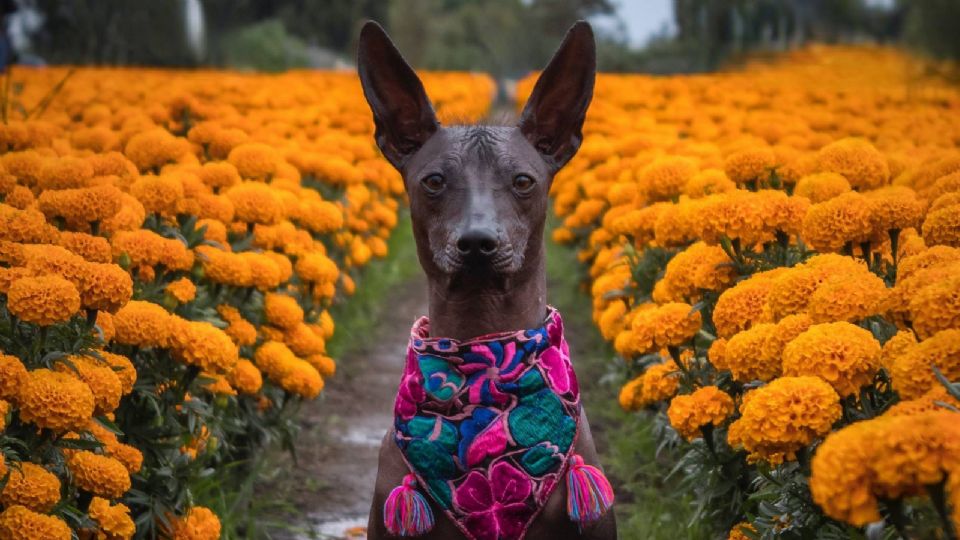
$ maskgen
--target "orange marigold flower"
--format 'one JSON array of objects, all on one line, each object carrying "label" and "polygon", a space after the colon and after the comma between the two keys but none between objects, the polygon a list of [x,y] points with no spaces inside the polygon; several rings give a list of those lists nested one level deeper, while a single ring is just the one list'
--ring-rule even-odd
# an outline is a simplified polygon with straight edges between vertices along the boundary
[{"label": "orange marigold flower", "polygon": [[719,297],[713,313],[713,317],[718,337],[730,338],[737,333],[761,322],[770,322],[770,317],[765,308],[766,300],[771,290],[772,279],[777,277],[786,270],[778,269],[756,274],[725,291]]},{"label": "orange marigold flower", "polygon": [[958,400],[948,393],[947,389],[942,384],[934,387],[918,398],[901,401],[892,406],[884,412],[884,416],[908,416],[933,411],[943,411],[948,410],[952,407],[955,409],[960,409],[960,400]]},{"label": "orange marigold flower", "polygon": [[927,214],[922,226],[923,238],[928,245],[946,245],[954,247],[960,247],[960,205],[954,205],[938,209]]},{"label": "orange marigold flower", "polygon": [[93,497],[90,503],[88,511],[89,516],[98,525],[97,538],[104,540],[129,540],[136,533],[136,528],[128,507],[120,502],[112,506],[108,500],[98,497]]},{"label": "orange marigold flower", "polygon": [[5,294],[8,292],[10,285],[22,278],[29,277],[35,277],[35,272],[28,268],[22,267],[0,268],[0,293]]},{"label": "orange marigold flower", "polygon": [[124,152],[129,160],[134,163],[141,172],[159,168],[163,165],[175,161],[190,150],[187,140],[175,137],[163,128],[155,128],[135,134],[127,141]]},{"label": "orange marigold flower", "polygon": [[219,520],[215,514],[209,509],[204,507],[195,506],[190,508],[184,516],[176,519],[173,524],[173,529],[172,540],[219,540],[221,533],[221,525]]},{"label": "orange marigold flower", "polygon": [[697,171],[696,162],[689,158],[677,156],[665,156],[656,158],[637,173],[638,184],[643,197],[650,202],[668,200],[679,195],[688,181]]},{"label": "orange marigold flower", "polygon": [[792,376],[810,375],[819,377],[831,384],[838,394],[844,397],[858,394],[861,387],[871,383],[880,365],[881,349],[879,344],[870,332],[847,322],[836,322],[813,325],[790,342],[783,351],[783,371],[785,375]]},{"label": "orange marigold flower", "polygon": [[213,282],[238,287],[249,287],[253,285],[253,275],[247,258],[234,253],[224,251],[211,246],[202,245],[195,248],[204,271],[204,277]]},{"label": "orange marigold flower", "polygon": [[283,343],[278,341],[267,341],[258,348],[253,356],[257,367],[267,375],[271,379],[278,382],[293,369],[293,366],[298,360],[291,350]]},{"label": "orange marigold flower", "polygon": [[336,372],[336,364],[334,360],[324,354],[314,354],[306,357],[305,360],[319,372],[322,377],[326,378],[334,376]]},{"label": "orange marigold flower", "polygon": [[264,303],[264,311],[267,321],[276,326],[286,329],[291,329],[302,323],[304,314],[296,300],[291,296],[278,293],[269,293],[265,296]]},{"label": "orange marigold flower", "polygon": [[727,175],[722,169],[705,169],[698,172],[691,177],[684,186],[683,193],[694,199],[704,197],[712,194],[729,192],[736,189],[736,184]]},{"label": "orange marigold flower", "polygon": [[805,176],[798,181],[794,190],[794,195],[807,198],[814,204],[824,202],[843,194],[851,191],[851,187],[846,178],[839,174],[831,172],[824,172]]},{"label": "orange marigold flower", "polygon": [[255,365],[247,359],[240,358],[229,376],[229,380],[232,386],[242,393],[249,395],[255,395],[260,389],[262,385],[262,375]]},{"label": "orange marigold flower", "polygon": [[736,277],[736,273],[728,257],[721,247],[708,245],[702,242],[696,242],[677,254],[667,263],[662,280],[670,292],[671,301],[690,301],[699,298],[701,290],[722,291],[731,285]]},{"label": "orange marigold flower", "polygon": [[7,507],[16,505],[20,505],[38,512],[49,512],[60,500],[61,483],[57,476],[39,465],[27,462],[20,462],[19,468],[11,467],[9,471],[9,477],[0,496],[0,503]]},{"label": "orange marigold flower", "polygon": [[745,184],[751,182],[764,182],[769,178],[770,172],[776,165],[776,156],[770,148],[764,147],[753,147],[730,154],[724,162],[724,170],[729,178],[737,184]]},{"label": "orange marigold flower", "polygon": [[289,370],[279,381],[280,386],[286,391],[306,399],[312,399],[317,397],[324,387],[324,382],[318,371],[312,366],[304,360],[297,359],[290,366]]},{"label": "orange marigold flower", "polygon": [[23,506],[13,505],[0,512],[0,538],[7,540],[34,540],[38,539],[51,540],[70,540],[72,536],[71,528],[60,518],[37,513]]},{"label": "orange marigold flower", "polygon": [[75,286],[70,282],[58,276],[42,276],[40,277],[25,277],[18,280],[9,287],[7,294],[7,307],[11,314],[18,317],[24,321],[42,326],[47,326],[68,320],[80,309],[80,296]]},{"label": "orange marigold flower", "polygon": [[121,380],[110,364],[103,362],[91,357],[74,355],[70,355],[65,358],[70,364],[60,362],[55,365],[55,370],[77,378],[87,384],[94,396],[95,408],[95,414],[100,415],[111,413],[118,407],[123,390]]},{"label": "orange marigold flower", "polygon": [[143,456],[139,449],[130,445],[118,443],[107,448],[107,454],[121,463],[127,470],[131,474],[135,474],[141,471],[143,461]]},{"label": "orange marigold flower", "polygon": [[105,344],[111,342],[115,334],[115,328],[113,322],[113,317],[110,312],[102,311],[98,311],[96,318],[96,325],[102,333],[102,340]]},{"label": "orange marigold flower", "polygon": [[677,432],[687,440],[691,441],[702,436],[702,428],[708,425],[719,426],[734,412],[734,403],[732,397],[715,386],[707,386],[695,390],[692,394],[675,396],[671,401],[667,414],[671,424]]},{"label": "orange marigold flower", "polygon": [[659,401],[664,401],[670,399],[676,394],[679,387],[679,383],[678,372],[676,364],[671,361],[653,365],[648,368],[642,376],[641,394],[639,400],[639,407],[650,405]]},{"label": "orange marigold flower", "polygon": [[[322,331],[320,335],[326,340],[332,339],[335,331],[335,323],[329,311],[325,310],[321,312],[321,313],[317,322]],[[315,329],[318,327],[312,327]]]},{"label": "orange marigold flower", "polygon": [[207,382],[202,385],[203,389],[212,394],[216,395],[233,396],[237,395],[237,391],[231,385],[228,379],[223,375],[208,373],[201,373],[200,376],[207,379],[211,379],[211,381]]},{"label": "orange marigold flower", "polygon": [[97,185],[90,187],[74,189],[50,190],[41,192],[37,200],[37,207],[49,219],[53,219],[59,216],[65,219],[71,227],[86,227],[89,222],[101,222],[109,219],[119,212],[123,204],[123,193],[116,187],[112,185]]},{"label": "orange marigold flower", "polygon": [[98,496],[110,499],[119,498],[130,489],[131,485],[130,475],[125,466],[117,460],[111,457],[96,454],[90,451],[81,450],[70,454],[67,458],[67,464],[73,477],[74,484],[79,488]]},{"label": "orange marigold flower", "polygon": [[891,375],[893,386],[902,399],[913,399],[919,397],[939,383],[931,367],[936,366],[949,381],[960,380],[960,329],[947,329],[939,332],[925,339],[913,347],[909,347],[894,360]]},{"label": "orange marigold flower", "polygon": [[102,225],[102,229],[110,234],[119,231],[128,231],[140,229],[146,218],[146,211],[142,204],[135,198],[129,194],[123,193],[120,198],[121,203],[118,211],[111,217],[105,220]]},{"label": "orange marigold flower", "polygon": [[949,263],[960,261],[960,249],[954,247],[939,245],[941,246],[933,246],[918,253],[907,257],[900,261],[898,265],[897,282],[898,284],[914,275],[922,270],[938,266],[942,266]]},{"label": "orange marigold flower", "polygon": [[228,188],[241,182],[241,178],[237,169],[232,163],[226,162],[207,162],[197,172],[200,178],[205,184],[216,192],[223,188]]},{"label": "orange marigold flower", "polygon": [[166,216],[172,216],[176,214],[180,203],[184,196],[183,184],[178,176],[170,174],[164,174],[159,176],[149,175],[143,176],[131,185],[130,192],[143,206],[147,213],[156,213]]},{"label": "orange marigold flower", "polygon": [[655,311],[654,330],[654,339],[656,346],[662,348],[681,345],[691,340],[700,330],[702,319],[700,312],[695,310],[687,303],[669,303],[661,306]]},{"label": "orange marigold flower", "polygon": [[150,302],[133,300],[128,303],[114,314],[114,323],[116,331],[115,340],[121,344],[134,345],[145,347],[169,347],[174,324],[173,316],[161,306]]},{"label": "orange marigold flower", "polygon": [[219,373],[228,372],[233,368],[238,359],[238,351],[237,347],[225,332],[205,321],[181,321],[175,327],[171,341],[171,348],[176,359],[185,363],[199,367],[204,371]]},{"label": "orange marigold flower", "polygon": [[881,361],[882,366],[889,372],[892,370],[893,364],[896,359],[918,343],[915,333],[908,330],[900,330],[884,344],[882,348]]},{"label": "orange marigold flower", "polygon": [[729,532],[727,540],[750,540],[753,538],[747,535],[744,531],[756,532],[756,529],[748,522],[740,522],[732,527]]},{"label": "orange marigold flower", "polygon": [[51,158],[44,161],[37,177],[37,187],[41,190],[54,190],[86,187],[88,182],[94,175],[93,167],[84,159],[68,156],[57,158]]},{"label": "orange marigold flower", "polygon": [[14,242],[47,243],[55,241],[59,234],[56,228],[46,222],[44,214],[32,209],[22,210],[0,203],[0,240]]},{"label": "orange marigold flower", "polygon": [[262,253],[246,252],[238,254],[246,260],[251,273],[251,282],[257,289],[263,292],[275,289],[279,286],[282,280],[282,273],[275,259]]},{"label": "orange marigold flower", "polygon": [[960,415],[951,411],[934,411],[912,415],[883,416],[853,424],[830,435],[819,448],[812,462],[811,490],[814,500],[829,517],[858,526],[881,519],[877,507],[878,499],[894,499],[917,494],[926,486],[939,484],[960,467]]},{"label": "orange marigold flower", "polygon": [[119,379],[121,383],[121,390],[123,395],[130,394],[137,379],[137,371],[130,359],[125,356],[105,351],[97,351],[97,353],[116,375]]},{"label": "orange marigold flower", "polygon": [[843,138],[819,149],[818,162],[820,171],[833,172],[843,175],[855,189],[871,189],[880,187],[887,183],[889,176],[889,170],[887,162],[883,155],[869,142],[863,139],[851,138]]},{"label": "orange marigold flower", "polygon": [[194,300],[197,292],[196,286],[188,277],[183,277],[168,284],[165,289],[168,293],[180,303],[182,304],[190,302]]},{"label": "orange marigold flower", "polygon": [[88,263],[80,285],[81,305],[87,309],[101,310],[113,313],[124,305],[131,299],[133,292],[133,282],[129,274],[116,264],[98,263]]},{"label": "orange marigold flower", "polygon": [[869,205],[874,234],[880,238],[886,238],[888,231],[894,230],[898,231],[912,227],[919,227],[925,210],[923,202],[919,200],[913,190],[904,186],[888,186],[865,193]]},{"label": "orange marigold flower", "polygon": [[796,452],[828,433],[833,425],[842,415],[838,396],[831,386],[818,377],[799,377],[781,377],[764,386],[746,393],[740,408],[741,417],[730,425],[728,433],[728,443],[735,448],[743,447],[749,454],[747,458],[753,461],[764,460],[775,465],[794,459]]},{"label": "orange marigold flower", "polygon": [[229,152],[228,161],[235,166],[240,176],[249,179],[269,180],[276,171],[278,163],[281,159],[274,149],[267,144],[252,142],[236,146]]},{"label": "orange marigold flower", "polygon": [[618,398],[618,402],[623,410],[629,412],[638,410],[642,408],[641,401],[642,394],[643,374],[629,381],[621,388]]},{"label": "orange marigold flower", "polygon": [[854,192],[848,192],[824,202],[812,205],[804,218],[801,235],[808,244],[820,251],[841,251],[845,246],[867,241],[873,230],[872,218],[868,200],[861,194]]},{"label": "orange marigold flower", "polygon": [[283,339],[284,343],[297,355],[301,357],[307,357],[311,355],[325,353],[325,341],[311,330],[307,324],[301,322],[290,328],[284,329]]},{"label": "orange marigold flower", "polygon": [[335,282],[339,276],[339,270],[335,262],[324,254],[317,252],[308,252],[297,259],[294,269],[298,277],[308,282],[321,284]]},{"label": "orange marigold flower", "polygon": [[821,284],[809,298],[808,313],[816,323],[842,321],[854,322],[882,312],[889,296],[889,292],[883,280],[872,274],[861,275],[845,274],[831,277]]},{"label": "orange marigold flower", "polygon": [[945,279],[932,282],[920,289],[909,301],[909,307],[913,328],[919,337],[923,339],[931,336],[939,331],[954,328],[960,328],[960,275],[953,275]]},{"label": "orange marigold flower", "polygon": [[285,213],[282,200],[272,187],[259,182],[247,181],[236,185],[225,191],[225,195],[233,204],[235,208],[235,219],[242,222],[269,225],[275,224],[284,219]]},{"label": "orange marigold flower", "polygon": [[[12,187],[12,188],[6,195],[3,200],[5,204],[18,209],[23,210],[33,206],[36,200],[36,198],[30,189],[24,186],[17,185]],[[937,200],[944,199],[944,196]]]},{"label": "orange marigold flower", "polygon": [[27,371],[25,366],[17,357],[0,353],[0,399],[17,402],[21,386],[27,377]]},{"label": "orange marigold flower", "polygon": [[106,263],[111,262],[112,258],[111,246],[105,238],[84,233],[78,233],[65,231],[60,233],[57,243],[61,246],[91,262]]},{"label": "orange marigold flower", "polygon": [[745,383],[757,380],[764,381],[769,381],[779,376],[781,372],[780,357],[768,355],[769,350],[766,346],[769,340],[773,339],[778,326],[771,323],[761,323],[753,326],[732,336],[725,344],[723,350],[723,369],[729,370],[734,380]]},{"label": "orange marigold flower", "polygon": [[47,428],[57,431],[79,430],[84,428],[93,416],[95,405],[94,395],[87,384],[71,376],[46,369],[38,369],[29,372],[23,381],[19,395],[20,416],[23,421],[32,423],[41,428]]}]

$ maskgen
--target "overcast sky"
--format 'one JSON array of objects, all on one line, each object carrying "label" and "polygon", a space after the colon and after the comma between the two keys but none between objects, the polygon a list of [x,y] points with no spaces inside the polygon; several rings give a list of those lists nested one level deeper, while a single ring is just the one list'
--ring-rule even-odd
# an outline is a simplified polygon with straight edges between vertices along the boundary
[{"label": "overcast sky", "polygon": [[[671,33],[675,30],[673,22],[673,5],[672,0],[615,0],[618,5],[618,15],[623,24],[627,39],[633,47],[642,47],[654,36],[666,30]],[[618,22],[612,17],[599,17],[592,21],[600,30],[616,31]]]}]

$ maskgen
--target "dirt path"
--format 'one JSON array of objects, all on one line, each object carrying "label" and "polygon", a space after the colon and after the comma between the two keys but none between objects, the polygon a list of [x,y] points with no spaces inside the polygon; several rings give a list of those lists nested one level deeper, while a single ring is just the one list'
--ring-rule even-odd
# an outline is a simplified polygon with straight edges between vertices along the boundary
[{"label": "dirt path", "polygon": [[426,313],[426,288],[424,278],[419,277],[393,288],[383,302],[391,308],[384,311],[373,334],[368,336],[338,361],[341,372],[325,387],[324,399],[305,405],[300,418],[302,430],[297,441],[298,464],[286,455],[280,458],[279,469],[287,471],[273,483],[290,505],[301,513],[270,535],[273,539],[360,538],[364,535],[349,536],[351,530],[366,525],[376,474],[378,450],[384,434],[392,421],[393,403],[405,353],[409,329],[415,318]]}]

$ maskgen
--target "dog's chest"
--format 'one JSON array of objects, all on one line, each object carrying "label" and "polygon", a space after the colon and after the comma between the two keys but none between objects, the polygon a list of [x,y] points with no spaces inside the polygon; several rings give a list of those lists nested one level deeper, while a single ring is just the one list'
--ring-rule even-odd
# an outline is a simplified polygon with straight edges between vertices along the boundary
[{"label": "dog's chest", "polygon": [[468,536],[476,538],[521,538],[562,478],[577,436],[580,413],[579,389],[571,364],[559,313],[552,309],[543,325],[537,329],[486,336],[468,341],[429,338],[428,322],[422,318],[414,327],[395,407],[396,443],[422,487]]}]

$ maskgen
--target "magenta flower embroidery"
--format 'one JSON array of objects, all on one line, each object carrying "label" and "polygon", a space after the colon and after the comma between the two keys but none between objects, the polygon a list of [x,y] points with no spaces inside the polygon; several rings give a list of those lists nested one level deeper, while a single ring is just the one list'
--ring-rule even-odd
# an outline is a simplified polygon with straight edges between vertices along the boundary
[{"label": "magenta flower embroidery", "polygon": [[509,401],[508,394],[502,390],[501,385],[516,381],[527,366],[522,361],[524,357],[523,352],[518,353],[516,343],[511,341],[505,344],[494,342],[472,345],[469,352],[463,353],[463,362],[459,367],[460,371],[467,376],[468,394],[469,402],[475,404],[503,404]]},{"label": "magenta flower embroidery", "polygon": [[410,420],[416,414],[418,405],[426,399],[426,394],[423,387],[422,376],[417,368],[416,359],[416,354],[412,349],[408,351],[408,358],[398,391],[398,395],[395,401],[395,415],[405,420]]},{"label": "magenta flower embroidery", "polygon": [[466,528],[479,540],[503,540],[519,538],[534,510],[526,503],[532,492],[532,483],[529,477],[505,461],[500,461],[489,470],[489,478],[477,470],[470,472],[462,484],[455,489],[454,502],[466,515],[463,521]]},{"label": "magenta flower embroidery", "polygon": [[573,390],[576,394],[578,391],[578,386],[565,342],[562,348],[555,346],[550,347],[542,353],[540,360],[543,367],[550,386],[559,394],[565,394]]}]

